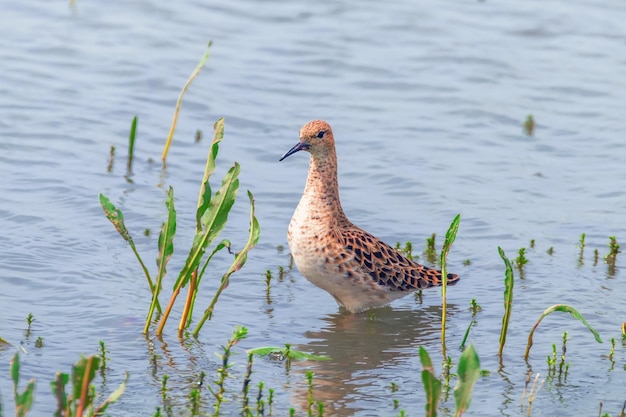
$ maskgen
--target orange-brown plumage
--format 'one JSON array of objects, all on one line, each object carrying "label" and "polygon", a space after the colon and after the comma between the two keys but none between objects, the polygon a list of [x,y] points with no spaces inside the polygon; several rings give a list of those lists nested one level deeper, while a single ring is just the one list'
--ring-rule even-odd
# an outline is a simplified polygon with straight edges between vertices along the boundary
[{"label": "orange-brown plumage", "polygon": [[[311,154],[309,170],[305,190],[289,225],[288,238],[291,253],[300,272],[311,282],[330,293],[340,305],[353,313],[384,305],[413,291],[441,285],[442,276],[440,271],[423,266],[409,259],[374,236],[351,223],[344,213],[340,203],[337,179],[337,160],[332,131],[329,124],[320,120],[315,120],[304,125],[300,131],[300,142],[284,155],[281,160],[301,150],[306,150]],[[457,274],[447,274],[448,284],[455,284],[459,278]]]}]

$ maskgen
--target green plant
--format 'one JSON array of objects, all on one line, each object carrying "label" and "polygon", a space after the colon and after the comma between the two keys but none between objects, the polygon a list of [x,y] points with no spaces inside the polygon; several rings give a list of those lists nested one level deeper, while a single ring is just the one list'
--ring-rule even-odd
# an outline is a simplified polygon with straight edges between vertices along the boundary
[{"label": "green plant", "polygon": [[604,257],[605,262],[609,265],[609,271],[610,275],[614,275],[616,263],[617,256],[620,252],[620,246],[617,241],[615,236],[610,236],[609,238],[610,240],[608,245],[609,249],[609,253]]},{"label": "green plant", "polygon": [[524,265],[528,264],[528,259],[526,258],[525,253],[526,249],[522,247],[523,248],[519,248],[518,255],[515,261],[517,268],[521,271]]},{"label": "green plant", "polygon": [[579,256],[579,261],[578,259],[579,266],[583,265],[583,260],[585,244],[585,240],[586,236],[585,233],[582,233],[579,239],[579,241],[578,245],[580,249]]},{"label": "green plant", "polygon": [[[71,376],[65,373],[57,372],[54,380],[51,384],[52,391],[57,400],[57,409],[55,413],[55,417],[72,417],[95,416],[102,415],[112,403],[116,402],[121,396],[125,390],[128,379],[128,373],[125,374],[125,379],[115,391],[99,406],[95,406],[94,401],[96,397],[95,387],[91,384],[95,376],[96,371],[100,368],[100,358],[97,354],[86,357],[82,356],[80,358],[73,367]],[[66,392],[66,385],[71,381],[71,389],[69,395]]]},{"label": "green plant", "polygon": [[478,312],[482,311],[482,307],[478,304],[475,298],[472,298],[470,302],[470,306],[469,309],[472,313],[472,318],[474,318]]},{"label": "green plant", "polygon": [[480,374],[480,361],[473,346],[471,345],[464,350],[460,357],[457,371],[458,377],[457,385],[454,390],[455,404],[455,416],[460,417],[468,408],[470,404],[474,385]]},{"label": "green plant", "polygon": [[226,378],[229,374],[229,360],[232,353],[231,350],[233,346],[243,339],[247,337],[248,332],[246,327],[240,326],[236,326],[231,337],[227,342],[226,346],[222,347],[223,352],[220,356],[222,364],[218,370],[218,379],[215,383],[217,387],[217,391],[208,386],[209,390],[216,400],[215,409],[215,415],[218,415],[220,410],[221,405],[224,399],[225,385],[224,385]]},{"label": "green plant", "polygon": [[556,311],[564,312],[568,312],[575,318],[579,320],[591,331],[595,338],[598,343],[603,343],[599,335],[576,309],[568,305],[558,304],[552,306],[547,309],[542,313],[537,321],[534,325],[529,334],[528,341],[524,357],[525,360],[528,360],[529,353],[533,343],[533,338],[534,332],[543,319],[548,315]]},{"label": "green plant", "polygon": [[327,361],[332,359],[330,357],[322,355],[315,355],[299,351],[292,349],[291,344],[285,344],[284,347],[260,347],[251,349],[246,352],[250,355],[265,356],[269,356],[280,361],[285,360],[286,367],[290,368],[292,360],[304,360]]},{"label": "green plant", "polygon": [[424,252],[425,255],[428,262],[434,263],[436,261],[437,255],[435,244],[436,235],[434,232],[430,237],[426,239],[426,248]]},{"label": "green plant", "polygon": [[547,251],[547,254],[551,256],[552,256],[554,252],[554,248],[553,247],[549,247]]},{"label": "green plant", "polygon": [[35,318],[33,314],[31,313],[29,313],[26,319],[27,325],[27,331],[30,332],[32,324],[35,320]]},{"label": "green plant", "polygon": [[39,335],[35,341],[34,346],[37,348],[43,348],[44,346],[44,341],[43,337],[40,336]]},{"label": "green plant", "polygon": [[534,249],[535,245],[535,239],[531,239],[529,245],[530,248],[533,249]]},{"label": "green plant", "polygon": [[273,278],[271,270],[267,269],[264,275],[265,276],[266,290],[269,294],[270,288],[270,283],[272,278]]},{"label": "green plant", "polygon": [[523,128],[524,132],[527,136],[533,136],[534,134],[535,129],[536,125],[532,114],[529,114],[525,120],[523,124]]},{"label": "green plant", "polygon": [[108,351],[105,346],[105,342],[101,339],[99,342],[100,349],[101,369],[105,370],[107,366],[108,354],[107,356]]},{"label": "green plant", "polygon": [[137,121],[137,116],[134,116],[132,121],[131,126],[129,137],[128,157],[127,164],[127,172],[129,175],[132,171],[132,167],[134,156],[134,148],[136,135]]},{"label": "green plant", "polygon": [[[208,156],[203,179],[199,194],[196,216],[196,233],[186,261],[173,287],[173,291],[166,309],[162,312],[158,297],[161,290],[166,272],[166,266],[174,251],[173,241],[176,230],[176,211],[174,207],[173,188],[169,190],[166,203],[168,213],[167,220],[162,226],[158,241],[157,274],[154,282],[137,251],[129,232],[124,224],[123,215],[110,201],[106,196],[100,194],[100,201],[107,217],[113,224],[122,237],[128,242],[141,265],[147,278],[152,295],[152,299],[143,332],[147,333],[156,311],[159,321],[156,332],[157,336],[161,334],[178,295],[183,287],[188,286],[187,298],[179,324],[178,331],[181,336],[184,329],[190,326],[198,288],[211,259],[216,253],[224,249],[231,249],[230,241],[223,240],[206,256],[207,248],[218,236],[225,226],[230,211],[235,201],[239,185],[238,177],[241,167],[236,163],[229,170],[222,181],[221,187],[214,195],[208,181],[215,168],[215,162],[224,130],[224,123],[222,118],[214,125],[215,135]],[[196,337],[204,323],[211,318],[219,297],[228,284],[231,275],[242,268],[247,259],[247,253],[257,244],[260,230],[254,211],[254,200],[252,194],[248,192],[250,203],[250,225],[248,241],[242,250],[237,253],[228,271],[224,274],[211,302],[192,334]]]},{"label": "green plant", "polygon": [[460,348],[461,350],[465,349],[465,345],[471,329],[476,322],[473,320],[471,320],[467,328],[463,338],[461,342]]},{"label": "green plant", "polygon": [[35,380],[31,379],[22,393],[18,392],[19,381],[20,377],[20,358],[17,352],[13,357],[10,364],[10,373],[13,384],[13,389],[16,412],[16,417],[25,417],[32,406],[34,398]]},{"label": "green plant", "polygon": [[506,342],[506,337],[510,320],[512,308],[513,298],[514,278],[512,266],[501,247],[498,247],[499,254],[505,264],[505,280],[504,303],[504,314],[503,316],[499,342],[499,349],[498,354],[501,359],[504,346]]},{"label": "green plant", "polygon": [[[457,214],[453,220],[446,234],[440,255],[442,283],[442,325],[441,336],[444,359],[446,355],[446,339],[445,334],[446,330],[447,310],[447,278],[446,265],[447,257],[453,243],[454,243],[459,228],[460,220],[460,214]],[[435,234],[432,234],[432,240],[434,246]]]}]

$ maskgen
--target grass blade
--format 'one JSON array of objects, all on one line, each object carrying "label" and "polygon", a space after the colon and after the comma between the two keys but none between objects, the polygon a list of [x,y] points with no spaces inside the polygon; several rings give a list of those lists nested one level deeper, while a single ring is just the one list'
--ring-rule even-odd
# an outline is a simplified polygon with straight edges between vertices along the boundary
[{"label": "grass blade", "polygon": [[166,158],[173,138],[174,132],[176,128],[178,117],[182,104],[182,100],[184,95],[187,91],[192,82],[199,74],[201,70],[204,66],[209,57],[210,49],[212,43],[209,42],[205,53],[202,57],[200,61],[184,85],[180,93],[177,101],[173,118],[169,133],[166,142],[162,155],[162,159],[164,166],[165,164]]},{"label": "grass blade", "polygon": [[513,298],[514,278],[512,265],[507,257],[501,247],[498,247],[498,251],[500,256],[504,262],[506,267],[505,278],[504,305],[505,312],[502,321],[502,325],[499,342],[499,349],[498,354],[501,358],[506,339],[507,332],[511,315]]},{"label": "grass blade", "polygon": [[129,138],[128,159],[127,164],[127,173],[130,174],[132,170],[132,165],[134,157],[134,149],[136,133],[137,121],[137,116],[135,116],[132,121],[130,133]]},{"label": "grass blade", "polygon": [[432,362],[426,350],[420,345],[419,354],[423,369],[421,375],[424,388],[426,395],[426,417],[437,417],[437,411],[442,389],[442,383],[435,375]]},{"label": "grass blade", "polygon": [[248,190],[248,195],[250,202],[250,232],[248,241],[244,247],[236,256],[234,261],[226,274],[222,278],[222,280],[209,306],[205,311],[201,320],[198,324],[193,333],[196,338],[205,321],[212,317],[213,310],[221,293],[228,285],[229,279],[232,274],[242,268],[247,259],[247,254],[258,242],[260,231],[260,227],[256,218],[255,215],[254,199],[252,193]]},{"label": "grass blade", "polygon": [[460,214],[457,214],[453,220],[446,234],[444,243],[440,254],[440,258],[442,279],[442,324],[441,335],[443,356],[445,361],[446,355],[446,340],[445,336],[447,316],[447,281],[446,262],[448,254],[453,243],[455,241],[459,226],[460,220]]},{"label": "grass blade", "polygon": [[603,343],[598,333],[584,318],[576,309],[568,305],[561,304],[557,304],[550,307],[543,312],[537,321],[534,325],[529,334],[528,341],[524,358],[526,360],[528,360],[529,353],[533,343],[533,335],[535,330],[541,322],[543,318],[552,313],[556,311],[565,312],[569,313],[575,318],[579,320],[591,331],[595,338],[598,343]]},{"label": "grass blade", "polygon": [[459,360],[458,369],[458,381],[454,391],[456,413],[455,414],[457,417],[462,415],[468,408],[470,404],[473,389],[474,385],[480,374],[480,361],[472,344],[466,349],[464,350]]},{"label": "grass blade", "polygon": [[162,282],[166,273],[166,266],[170,259],[174,251],[173,241],[176,231],[176,212],[174,204],[174,195],[173,188],[170,186],[165,204],[168,211],[167,221],[162,226],[158,241],[158,248],[157,263],[158,271],[156,279],[156,287],[153,295],[152,300],[146,320],[144,332],[146,335],[153,317],[155,307],[158,303],[158,297],[162,288]]}]

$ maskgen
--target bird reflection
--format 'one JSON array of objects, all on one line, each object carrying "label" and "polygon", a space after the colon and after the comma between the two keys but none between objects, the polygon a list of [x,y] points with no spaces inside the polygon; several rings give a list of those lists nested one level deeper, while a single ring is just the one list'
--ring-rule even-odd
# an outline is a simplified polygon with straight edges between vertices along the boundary
[{"label": "bird reflection", "polygon": [[[305,380],[305,372],[309,370],[314,371],[314,396],[316,402],[323,402],[326,414],[336,416],[348,416],[364,409],[367,404],[371,407],[371,400],[378,401],[385,391],[381,390],[380,376],[389,375],[389,385],[394,377],[403,377],[400,370],[391,369],[397,364],[417,356],[419,346],[438,345],[440,339],[441,321],[441,306],[430,306],[415,310],[404,310],[387,307],[376,309],[360,314],[351,314],[344,312],[329,315],[323,319],[326,324],[321,330],[305,332],[305,336],[310,340],[306,345],[297,346],[297,349],[317,355],[326,355],[332,357],[332,361],[326,361],[301,363],[291,371],[302,374],[301,382]],[[301,391],[295,390],[293,402],[303,409],[307,407],[307,395],[304,385]],[[448,316],[453,315],[457,308],[448,304]],[[415,376],[422,369],[416,369]]]}]

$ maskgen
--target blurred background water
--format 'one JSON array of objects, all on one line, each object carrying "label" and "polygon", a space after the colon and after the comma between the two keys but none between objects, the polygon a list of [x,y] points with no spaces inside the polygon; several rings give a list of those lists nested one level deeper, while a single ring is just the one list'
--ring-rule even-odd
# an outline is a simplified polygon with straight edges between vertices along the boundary
[{"label": "blurred background water", "polygon": [[[277,159],[297,141],[299,126],[317,117],[331,122],[337,142],[342,203],[351,220],[391,244],[412,240],[419,253],[432,232],[442,237],[456,212],[462,215],[461,227],[448,266],[464,278],[450,292],[449,345],[458,345],[472,317],[468,307],[472,297],[483,307],[469,336],[490,375],[479,378],[468,415],[527,415],[520,403],[528,370],[547,374],[546,357],[568,330],[568,379],[549,379],[533,404],[533,416],[595,415],[602,400],[606,411],[616,415],[626,395],[626,356],[619,329],[626,316],[621,255],[614,270],[593,261],[593,250],[606,255],[609,236],[626,237],[625,148],[626,3],[622,1],[441,2],[303,1],[121,2],[30,2],[1,2],[0,33],[0,336],[27,349],[23,357],[23,382],[34,376],[38,380],[33,416],[51,416],[55,404],[47,386],[57,369],[68,372],[80,353],[95,353],[102,339],[110,349],[109,374],[97,389],[104,394],[114,390],[126,369],[131,376],[127,392],[110,411],[112,415],[152,415],[159,404],[161,377],[169,374],[176,410],[184,409],[185,397],[203,370],[212,378],[219,364],[215,355],[237,324],[249,327],[250,337],[238,345],[233,372],[241,376],[245,366],[244,348],[291,343],[305,351],[332,356],[333,362],[295,364],[286,372],[284,364],[258,359],[252,381],[276,388],[276,410],[301,407],[306,399],[305,369],[316,372],[316,393],[331,415],[397,415],[392,398],[410,415],[422,415],[425,403],[416,349],[423,344],[439,364],[440,295],[436,290],[425,292],[421,305],[409,296],[375,312],[375,319],[341,314],[332,298],[292,270],[266,294],[263,273],[289,264],[285,230],[303,188],[308,162],[303,153],[278,164]],[[245,243],[249,218],[244,189],[254,192],[262,235],[245,268],[236,274],[198,340],[178,341],[173,320],[162,340],[146,340],[141,333],[149,302],[148,285],[130,250],[105,218],[96,197],[102,191],[122,210],[144,260],[153,268],[159,227],[166,215],[164,203],[167,187],[174,186],[179,222],[167,291],[183,261],[192,238],[194,210],[214,120],[225,116],[226,135],[220,151],[215,182],[236,159],[242,166],[240,198],[223,235],[240,247]],[[501,321],[504,268],[495,248],[501,245],[510,257],[534,239],[523,279],[517,279],[512,322],[501,369],[496,354]],[[528,366],[522,358],[528,332],[544,308],[556,303],[571,303],[600,332],[605,342],[600,346],[580,323],[563,314],[550,316],[540,327]],[[166,172],[159,160],[179,91],[211,40],[211,59],[185,97]],[[7,414],[13,409],[8,367],[14,349],[0,350],[0,394]],[[139,120],[134,171],[127,177],[125,159],[130,122],[136,114]],[[205,306],[230,259],[220,258],[198,306]],[[537,124],[534,136],[524,135],[522,123],[532,113]],[[117,147],[113,172],[106,171],[110,146]],[[587,233],[583,262],[578,262],[580,233]],[[618,339],[613,365],[608,358],[611,337]],[[35,315],[31,334],[25,334],[27,314]],[[195,130],[203,129],[205,140],[194,144]],[[448,416],[454,402],[449,398],[441,412]],[[35,337],[43,337],[44,348],[34,348]],[[232,380],[230,390],[239,391],[241,380]],[[392,381],[400,390],[391,394]]]}]

